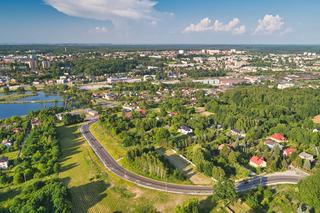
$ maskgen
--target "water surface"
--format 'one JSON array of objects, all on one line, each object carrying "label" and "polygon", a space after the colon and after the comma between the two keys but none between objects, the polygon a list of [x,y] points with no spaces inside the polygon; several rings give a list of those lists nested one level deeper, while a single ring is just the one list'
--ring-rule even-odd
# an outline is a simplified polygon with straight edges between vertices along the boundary
[{"label": "water surface", "polygon": [[47,95],[43,92],[39,92],[34,96],[27,97],[23,98],[17,100],[20,101],[39,101],[43,100],[46,101],[51,100],[55,100],[58,102],[44,103],[33,103],[13,104],[0,104],[0,119],[2,119],[14,116],[20,116],[27,115],[29,112],[34,111],[45,109],[56,106],[63,106],[62,98],[60,96],[56,95]]}]

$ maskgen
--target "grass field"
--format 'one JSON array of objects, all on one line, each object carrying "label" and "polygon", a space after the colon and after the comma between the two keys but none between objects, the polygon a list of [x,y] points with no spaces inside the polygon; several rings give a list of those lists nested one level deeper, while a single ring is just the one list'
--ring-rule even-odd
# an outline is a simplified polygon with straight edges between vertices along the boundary
[{"label": "grass field", "polygon": [[[82,138],[78,130],[79,125],[67,127],[59,127],[58,132],[62,150],[60,178],[68,185],[71,193],[73,207],[71,211],[79,213],[84,212],[135,212],[135,208],[138,206],[151,204],[162,212],[172,212],[176,205],[188,199],[193,198],[193,196],[188,196],[164,193],[139,187],[131,183],[126,182],[113,174],[107,171],[97,158],[87,143]],[[117,155],[120,158],[124,152],[119,149]],[[205,197],[198,197],[198,199],[205,199]],[[105,140],[107,143],[108,136]]]},{"label": "grass field", "polygon": [[212,179],[197,171],[195,167],[188,162],[182,158],[176,153],[173,150],[161,148],[157,151],[166,157],[169,161],[176,168],[183,172],[190,181],[191,183],[199,185],[211,185],[213,184]]},{"label": "grass field", "polygon": [[97,139],[101,144],[104,148],[105,147],[114,159],[118,160],[126,156],[126,151],[124,147],[122,147],[117,138],[112,136],[113,135],[107,134],[107,133],[98,122],[97,122],[90,126],[90,130],[92,133]]}]

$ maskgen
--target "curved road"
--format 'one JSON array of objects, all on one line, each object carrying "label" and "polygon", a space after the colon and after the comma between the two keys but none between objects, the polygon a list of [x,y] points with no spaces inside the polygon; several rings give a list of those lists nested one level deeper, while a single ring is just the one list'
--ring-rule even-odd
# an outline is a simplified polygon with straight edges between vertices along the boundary
[{"label": "curved road", "polygon": [[[155,180],[141,176],[127,170],[118,164],[112,157],[101,145],[98,141],[91,133],[89,130],[89,126],[95,122],[95,120],[83,125],[80,129],[81,133],[93,150],[100,160],[105,166],[107,169],[121,178],[138,185],[147,188],[162,191],[173,193],[183,194],[198,195],[211,195],[213,191],[212,186],[190,185],[185,185],[168,183]],[[295,184],[305,176],[302,175],[276,175],[272,176],[261,176],[257,177],[244,181],[238,182],[236,185],[236,190],[239,192],[248,190],[254,188],[259,185],[267,185],[290,184]]]}]

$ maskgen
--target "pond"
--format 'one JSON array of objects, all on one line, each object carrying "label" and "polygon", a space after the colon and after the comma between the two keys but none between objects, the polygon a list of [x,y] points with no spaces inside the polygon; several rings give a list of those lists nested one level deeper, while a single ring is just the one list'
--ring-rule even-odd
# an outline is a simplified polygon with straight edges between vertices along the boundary
[{"label": "pond", "polygon": [[62,98],[60,96],[56,95],[48,95],[43,92],[38,92],[35,96],[31,96],[19,99],[18,101],[41,101],[56,100],[56,102],[37,103],[33,103],[13,104],[0,104],[0,119],[2,119],[14,116],[21,116],[26,115],[30,112],[44,109],[56,106],[63,106]]}]

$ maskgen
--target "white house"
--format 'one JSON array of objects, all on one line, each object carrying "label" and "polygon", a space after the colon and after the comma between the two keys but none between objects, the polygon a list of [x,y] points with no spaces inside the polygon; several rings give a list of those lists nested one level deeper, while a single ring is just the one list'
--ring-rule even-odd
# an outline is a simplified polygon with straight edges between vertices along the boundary
[{"label": "white house", "polygon": [[230,131],[232,135],[235,135],[243,138],[247,136],[246,135],[243,131],[240,131],[236,129],[231,129],[231,131]]},{"label": "white house", "polygon": [[91,109],[87,109],[86,112],[87,115],[93,117],[95,117],[99,115],[100,114],[96,111]]},{"label": "white house", "polygon": [[302,159],[312,161],[310,162],[314,161],[314,159],[313,155],[309,154],[305,152],[301,152],[299,155],[300,158]]},{"label": "white house", "polygon": [[8,148],[9,148],[13,145],[12,144],[11,142],[8,142],[3,145],[6,146]]},{"label": "white house", "polygon": [[109,100],[115,100],[116,99],[116,95],[112,93],[105,93],[103,97],[104,99]]},{"label": "white house", "polygon": [[0,169],[7,169],[9,165],[9,161],[7,157],[1,157],[0,160]]},{"label": "white house", "polygon": [[280,150],[284,149],[283,148],[283,146],[276,142],[272,140],[269,139],[267,140],[263,143],[271,149],[272,149],[276,146],[279,146]]},{"label": "white house", "polygon": [[313,130],[313,133],[319,133],[320,132],[320,128],[317,128]]},{"label": "white house", "polygon": [[285,89],[294,87],[295,85],[291,83],[285,83],[283,84],[279,84],[278,83],[277,88],[282,90]]},{"label": "white house", "polygon": [[65,113],[58,113],[57,115],[56,113],[56,118],[60,121],[64,120],[63,119],[63,114]]},{"label": "white house", "polygon": [[178,133],[179,132],[185,135],[192,133],[193,131],[190,127],[186,126],[182,126],[178,129]]}]

